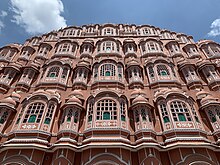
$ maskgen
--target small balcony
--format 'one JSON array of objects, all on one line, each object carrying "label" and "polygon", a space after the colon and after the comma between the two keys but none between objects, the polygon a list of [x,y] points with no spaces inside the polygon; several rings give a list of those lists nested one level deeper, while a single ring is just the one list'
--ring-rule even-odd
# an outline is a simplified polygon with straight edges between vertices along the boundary
[{"label": "small balcony", "polygon": [[0,61],[4,61],[8,62],[11,61],[12,57],[6,56],[0,56]]},{"label": "small balcony", "polygon": [[23,78],[22,78],[17,82],[16,86],[16,90],[20,90],[18,91],[22,90],[20,91],[27,92],[28,91],[31,85],[32,79],[31,79],[27,77]]},{"label": "small balcony", "polygon": [[121,58],[122,56],[120,52],[121,51],[113,50],[101,50],[100,52],[99,50],[95,56],[96,57],[101,57],[106,56],[104,57],[108,56],[107,57],[115,56]]},{"label": "small balcony", "polygon": [[64,57],[75,58],[75,53],[70,51],[68,52],[57,52],[51,57],[53,58],[60,57]]},{"label": "small balcony", "polygon": [[162,52],[164,51],[158,50],[145,50],[147,51],[143,51],[142,54],[143,57],[155,56],[156,55],[167,56]]},{"label": "small balcony", "polygon": [[181,87],[181,85],[179,81],[178,82],[177,78],[174,78],[173,76],[173,78],[169,76],[159,76],[159,75],[156,77],[151,77],[150,76],[149,81],[151,88],[156,89],[154,88],[165,87],[169,86],[174,87]]},{"label": "small balcony", "polygon": [[141,77],[135,76],[136,77],[132,77],[128,79],[129,81],[129,88],[133,89],[134,88],[143,88],[144,87],[143,80]]},{"label": "small balcony", "polygon": [[87,78],[79,77],[77,77],[77,78],[73,80],[73,88],[76,89],[80,89],[84,90],[87,89]]},{"label": "small balcony", "polygon": [[10,78],[6,77],[4,78],[0,78],[0,92],[3,93],[7,92],[10,88],[11,83],[13,78]]},{"label": "small balcony", "polygon": [[187,87],[188,85],[189,89],[194,89],[198,88],[202,86],[202,82],[201,81],[198,77],[199,76],[193,75],[189,75],[191,76],[185,77],[185,79],[187,83]]},{"label": "small balcony", "polygon": [[208,85],[212,90],[219,90],[220,88],[220,77],[216,75],[211,75],[207,77]]},{"label": "small balcony", "polygon": [[40,79],[40,80],[36,86],[38,89],[41,88],[57,88],[63,90],[65,90],[67,85],[66,86],[67,82],[67,78],[51,77],[45,77],[47,78]]},{"label": "small balcony", "polygon": [[118,88],[123,89],[125,88],[124,79],[124,78],[117,76],[101,76],[99,77],[93,77],[92,79],[92,83],[91,87],[92,89],[103,88],[109,87],[110,88]]},{"label": "small balcony", "polygon": [[133,50],[129,50],[125,52],[125,57],[135,56],[136,57],[137,56],[137,52]]}]

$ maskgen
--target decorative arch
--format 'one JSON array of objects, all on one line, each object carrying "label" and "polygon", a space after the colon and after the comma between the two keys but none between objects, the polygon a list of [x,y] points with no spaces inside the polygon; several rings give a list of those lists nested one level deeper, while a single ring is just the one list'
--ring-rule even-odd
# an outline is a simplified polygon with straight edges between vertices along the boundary
[{"label": "decorative arch", "polygon": [[[114,154],[110,153],[103,153],[96,155],[92,157],[89,161],[84,164],[86,165],[128,165],[128,163],[123,160],[118,156]],[[101,164],[103,163],[108,163],[106,164]]]},{"label": "decorative arch", "polygon": [[177,163],[177,165],[187,165],[185,164],[194,165],[217,165],[217,163],[215,163],[215,162],[211,160],[207,157],[203,155],[195,153],[196,154],[192,154],[185,157],[181,162]]},{"label": "decorative arch", "polygon": [[[68,165],[66,164],[71,165],[73,165],[73,163],[67,159],[67,158],[62,155],[60,156],[53,161],[52,164],[53,165],[60,165],[60,163],[62,164]],[[62,162],[63,163],[61,163],[61,162]]]},{"label": "decorative arch", "polygon": [[31,161],[30,161],[28,157],[23,155],[19,155],[17,156],[12,156],[8,157],[0,163],[0,164],[5,165],[36,165],[36,163],[35,163]]},{"label": "decorative arch", "polygon": [[151,165],[149,164],[158,165],[162,165],[161,161],[157,158],[154,156],[149,156],[145,158],[140,164],[141,165]]}]

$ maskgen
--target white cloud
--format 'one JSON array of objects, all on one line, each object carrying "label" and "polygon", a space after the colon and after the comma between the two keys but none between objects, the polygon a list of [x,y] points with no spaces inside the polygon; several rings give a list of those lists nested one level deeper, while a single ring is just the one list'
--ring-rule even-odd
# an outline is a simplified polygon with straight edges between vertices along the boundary
[{"label": "white cloud", "polygon": [[217,19],[213,21],[211,25],[211,30],[208,34],[208,36],[210,36],[214,37],[220,35],[220,19]]},{"label": "white cloud", "polygon": [[6,11],[2,10],[1,12],[0,10],[0,33],[1,31],[5,26],[4,22],[3,21],[4,17],[6,17],[8,15]]},{"label": "white cloud", "polygon": [[1,31],[5,26],[3,22],[3,21],[0,20],[0,33]]},{"label": "white cloud", "polygon": [[2,10],[0,14],[0,18],[1,16],[2,18],[8,15],[6,11]]},{"label": "white cloud", "polygon": [[12,22],[14,22],[18,25],[24,28],[27,33],[34,34],[49,32],[49,31],[58,29],[66,26],[66,20],[61,15],[62,12],[64,12],[64,8],[63,4],[61,0],[11,0],[12,10],[14,13]]}]

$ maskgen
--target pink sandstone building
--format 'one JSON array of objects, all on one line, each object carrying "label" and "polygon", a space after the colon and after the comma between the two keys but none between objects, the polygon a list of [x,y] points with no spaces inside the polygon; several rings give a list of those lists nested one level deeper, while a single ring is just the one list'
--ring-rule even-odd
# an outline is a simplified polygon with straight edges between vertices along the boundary
[{"label": "pink sandstone building", "polygon": [[220,159],[220,45],[210,40],[202,40],[196,43],[192,36],[161,29],[153,26],[143,25],[106,24],[102,25],[95,24],[78,27],[72,26],[28,39],[23,45],[15,44],[10,44],[0,48],[0,165],[7,165],[155,165],[219,165]]}]

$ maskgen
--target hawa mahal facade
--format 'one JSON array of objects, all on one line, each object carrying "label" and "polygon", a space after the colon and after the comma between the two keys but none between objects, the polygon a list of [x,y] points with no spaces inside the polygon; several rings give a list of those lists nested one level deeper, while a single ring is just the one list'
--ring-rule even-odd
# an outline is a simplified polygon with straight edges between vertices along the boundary
[{"label": "hawa mahal facade", "polygon": [[136,26],[138,25],[108,24],[100,25],[96,24],[79,27],[72,26],[28,39],[23,45],[15,44],[10,44],[0,48],[0,165],[140,165],[218,165],[220,160],[220,45],[210,40],[202,40],[196,43],[191,36],[162,29],[148,25]]}]

